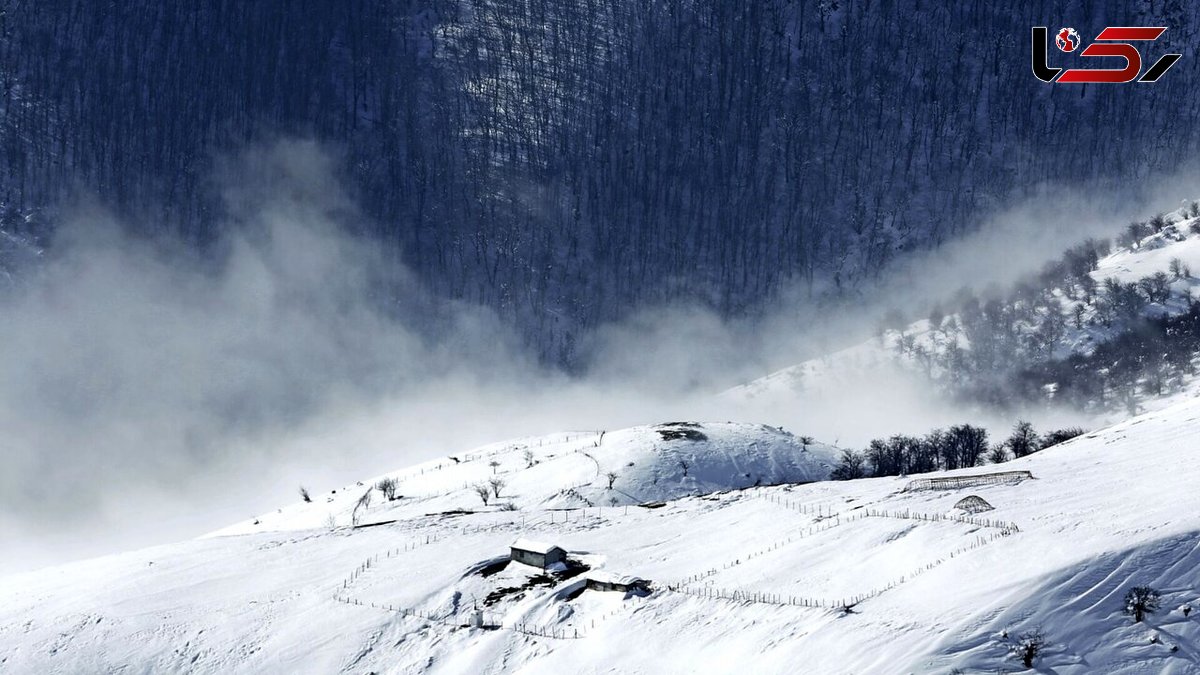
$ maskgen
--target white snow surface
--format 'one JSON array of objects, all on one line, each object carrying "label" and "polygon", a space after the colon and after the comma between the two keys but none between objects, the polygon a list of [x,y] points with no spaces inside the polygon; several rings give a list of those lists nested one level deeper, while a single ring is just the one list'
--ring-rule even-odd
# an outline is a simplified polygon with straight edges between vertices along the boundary
[{"label": "white snow surface", "polygon": [[[1185,617],[1179,607],[1196,604],[1200,578],[1200,466],[1195,457],[1200,401],[1188,400],[994,468],[1031,471],[1033,480],[950,489],[905,491],[907,477],[755,487],[687,497],[736,474],[781,479],[810,465],[794,458],[795,439],[761,426],[704,424],[709,441],[665,440],[651,426],[606,434],[572,434],[497,446],[401,472],[401,500],[367,508],[367,522],[393,522],[357,529],[319,525],[331,508],[340,519],[360,494],[359,485],[242,524],[215,536],[0,578],[0,672],[9,673],[799,673],[925,673],[1021,671],[1009,650],[1020,634],[1040,627],[1048,643],[1037,673],[1200,673],[1200,611]],[[525,565],[505,564],[509,544],[521,536],[556,543],[590,569],[647,578],[654,588],[647,597],[583,589],[583,576],[559,581]],[[604,501],[609,466],[630,503],[666,499],[657,509],[625,504],[560,511],[577,498],[562,495],[562,485],[589,480],[576,490],[592,501]],[[1121,612],[1125,591],[1136,584],[1161,590],[1162,609],[1137,626]],[[517,509],[485,508],[460,486],[494,474],[508,479],[501,501]],[[985,498],[996,509],[966,520],[952,506],[969,493]],[[687,478],[671,469],[678,456],[693,456]],[[477,607],[489,628],[466,628]],[[991,467],[931,475],[977,475]],[[537,450],[530,469],[521,446]]]},{"label": "white snow surface", "polygon": [[[311,503],[300,502],[223,529],[212,535],[318,528],[329,524],[348,525],[353,521],[355,507],[364,493],[371,492],[371,505],[360,513],[360,524],[437,513],[508,508],[531,509],[568,509],[645,503],[762,484],[824,480],[836,462],[838,450],[820,443],[805,445],[795,436],[778,428],[755,424],[678,422],[635,427],[621,430],[568,432],[496,443],[317,494],[314,490]],[[493,480],[502,481],[499,498],[492,497],[485,508],[475,490]],[[385,478],[395,479],[397,499],[387,503],[372,487]],[[666,440],[665,435],[700,434],[701,440]],[[616,474],[609,490],[609,473]]]}]

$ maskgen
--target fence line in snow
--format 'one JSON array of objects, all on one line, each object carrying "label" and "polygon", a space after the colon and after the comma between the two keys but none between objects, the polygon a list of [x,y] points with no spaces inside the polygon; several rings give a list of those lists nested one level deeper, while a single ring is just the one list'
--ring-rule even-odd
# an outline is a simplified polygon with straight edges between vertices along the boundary
[{"label": "fence line in snow", "polygon": [[[846,517],[858,513],[865,513],[867,517],[893,518],[931,522],[949,521],[977,526],[1018,532],[1019,528],[1015,523],[985,518],[964,515],[935,513],[930,514],[912,511],[908,509],[900,511],[891,511],[866,507],[859,507],[845,513]],[[813,508],[802,502],[787,499],[777,494],[757,495],[760,498],[809,515],[816,515],[820,518],[836,517],[843,514],[823,505]],[[1027,472],[1007,472],[1011,473],[1029,473]]]},{"label": "fence line in snow", "polygon": [[[708,599],[719,599],[752,604],[828,609],[848,609],[864,601],[872,599],[964,553],[981,547],[999,538],[1014,534],[1014,530],[1001,529],[986,536],[979,535],[969,544],[959,547],[948,554],[886,584],[864,593],[847,596],[836,600],[748,590],[742,589],[717,587],[709,585],[700,586],[690,585],[690,582],[669,584],[665,587],[670,591]],[[729,566],[740,565],[740,560]]]},{"label": "fence line in snow", "polygon": [[1015,471],[995,472],[990,473],[942,477],[922,478],[910,480],[903,490],[908,491],[934,489],[960,489],[970,487],[1001,484],[1012,484],[1033,478],[1032,473],[1026,470],[1019,470]]},{"label": "fence line in snow", "polygon": [[719,589],[709,586],[695,587],[694,583],[709,577],[775,551],[799,539],[823,532],[841,525],[868,518],[888,518],[928,522],[953,522],[997,530],[989,536],[978,536],[970,544],[954,549],[951,553],[884,586],[864,594],[853,595],[848,599],[850,605],[875,597],[907,580],[967,551],[977,548],[998,538],[1019,532],[1019,527],[1013,523],[990,519],[939,513],[929,514],[909,510],[891,511],[862,507],[843,514],[821,504],[814,507],[802,502],[788,499],[778,494],[760,494],[758,497],[817,518],[815,524],[785,539],[777,540],[768,546],[716,567],[689,576],[667,585],[669,590],[703,597],[792,606],[828,608],[847,606],[847,598],[837,601],[735,589]]}]

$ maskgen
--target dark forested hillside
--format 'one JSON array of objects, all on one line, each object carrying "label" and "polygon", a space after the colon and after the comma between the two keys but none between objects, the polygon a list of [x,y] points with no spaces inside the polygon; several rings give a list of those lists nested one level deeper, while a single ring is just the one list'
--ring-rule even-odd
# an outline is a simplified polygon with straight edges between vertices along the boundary
[{"label": "dark forested hillside", "polygon": [[[1198,15],[1179,2],[1065,4],[1053,11],[1036,2],[862,2],[766,0],[739,2],[594,0],[198,1],[0,0],[0,202],[7,232],[41,240],[53,221],[53,207],[67,191],[82,188],[151,229],[171,231],[201,247],[214,239],[223,208],[211,182],[213,158],[257,140],[293,135],[315,138],[334,149],[371,229],[438,293],[492,305],[516,323],[546,359],[571,362],[579,333],[640,303],[686,297],[730,314],[751,311],[791,279],[816,288],[861,283],[903,251],[934,246],[971,228],[972,215],[1044,180],[1108,184],[1179,164],[1196,153],[1197,104],[1188,87]],[[1183,52],[1184,62],[1154,86],[1044,85],[1029,74],[1030,25],[1074,25],[1087,39],[1107,25],[1168,25],[1168,35],[1147,50]]]}]

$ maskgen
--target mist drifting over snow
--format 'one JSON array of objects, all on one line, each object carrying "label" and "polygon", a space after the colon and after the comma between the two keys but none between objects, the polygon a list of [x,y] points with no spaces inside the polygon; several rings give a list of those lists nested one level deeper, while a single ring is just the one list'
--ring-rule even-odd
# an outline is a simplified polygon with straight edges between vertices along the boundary
[{"label": "mist drifting over snow", "polygon": [[508,437],[572,429],[602,429],[681,418],[762,422],[853,447],[873,437],[969,420],[1003,427],[1012,421],[950,406],[910,374],[872,371],[834,395],[730,402],[713,393],[779,367],[866,339],[882,314],[893,307],[918,314],[965,285],[1012,282],[1085,236],[1113,234],[1127,219],[1144,214],[1162,195],[1119,201],[1055,191],[1003,212],[974,236],[907,259],[836,306],[789,294],[768,317],[726,322],[700,307],[644,307],[589,337],[586,373],[564,374],[531,358],[513,331],[487,309],[434,296],[378,243],[352,234],[361,215],[336,178],[337,161],[310,142],[286,141],[251,150],[219,165],[217,177],[230,216],[223,238],[206,257],[179,245],[131,235],[98,205],[79,204],[60,229],[43,265],[0,303],[4,337],[0,345],[0,442],[0,540],[15,543],[0,572],[198,534],[294,499],[299,483],[321,492],[372,474]]}]

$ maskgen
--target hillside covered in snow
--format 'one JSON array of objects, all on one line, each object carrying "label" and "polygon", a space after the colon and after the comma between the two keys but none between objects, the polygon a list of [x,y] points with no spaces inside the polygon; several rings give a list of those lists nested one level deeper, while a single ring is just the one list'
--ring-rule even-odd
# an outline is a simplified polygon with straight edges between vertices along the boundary
[{"label": "hillside covered in snow", "polygon": [[[873,673],[1013,672],[1023,669],[1015,652],[1036,633],[1044,643],[1034,663],[1041,673],[1186,673],[1200,670],[1200,616],[1184,610],[1200,600],[1200,467],[1191,457],[1200,401],[1188,401],[1002,465],[909,477],[802,483],[820,474],[798,441],[771,429],[741,425],[671,425],[597,434],[569,434],[494,446],[397,473],[398,495],[349,528],[347,509],[367,486],[350,486],[212,536],[0,579],[0,668],[7,672],[312,672],[395,673],[728,672],[753,662],[756,672]],[[567,560],[544,569],[508,560],[510,545],[523,537],[565,549]],[[1125,593],[1139,585],[1161,593],[1159,608],[1137,624],[1123,612]],[[493,475],[505,477],[499,507],[471,498],[468,487]],[[601,476],[616,466],[619,506],[585,505],[610,492]],[[629,577],[643,578],[649,590],[599,590]],[[827,449],[813,445],[807,453],[818,459]],[[688,429],[706,434],[708,441],[688,438]],[[691,457],[686,477],[676,459]],[[319,524],[331,512],[337,523]]]},{"label": "hillside covered in snow", "polygon": [[892,313],[872,339],[791,366],[722,393],[730,401],[796,396],[818,397],[885,376],[932,383],[951,400],[978,404],[994,411],[1056,406],[1082,412],[1110,422],[1165,405],[1200,390],[1195,363],[1200,343],[1200,202],[1190,202],[1181,209],[1132,224],[1113,238],[1087,240],[1068,249],[1039,272],[1007,287],[992,286],[981,290],[960,289],[916,320]]},{"label": "hillside covered in snow", "polygon": [[541,510],[563,511],[644,504],[750,486],[811,482],[828,478],[837,450],[768,426],[732,423],[676,422],[611,431],[575,432],[514,440],[490,445],[310,496],[305,500],[213,533],[220,535],[347,525],[441,513],[455,515],[478,512]]}]

